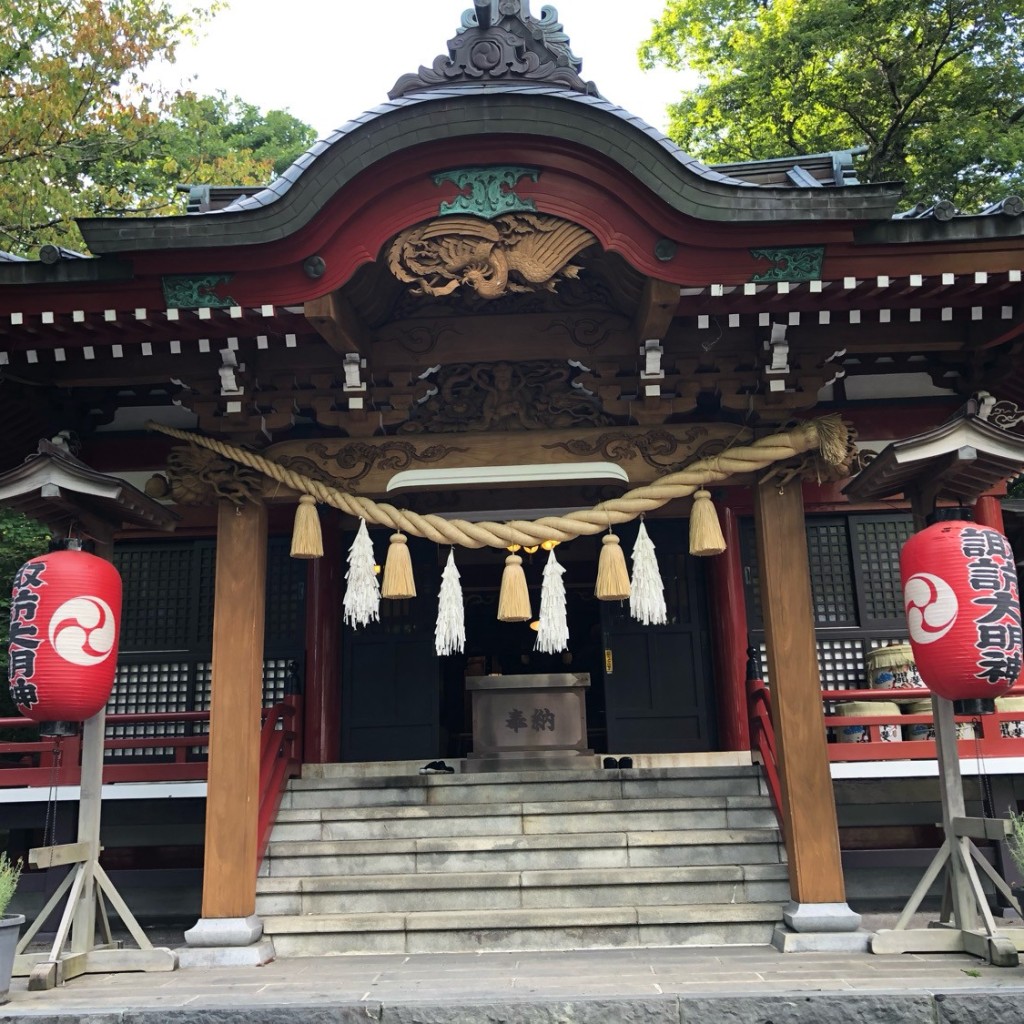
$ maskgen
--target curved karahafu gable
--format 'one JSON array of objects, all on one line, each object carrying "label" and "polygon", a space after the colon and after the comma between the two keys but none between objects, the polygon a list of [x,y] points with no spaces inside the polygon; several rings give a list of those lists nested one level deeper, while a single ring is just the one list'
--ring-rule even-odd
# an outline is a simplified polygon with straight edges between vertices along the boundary
[{"label": "curved karahafu gable", "polygon": [[[477,164],[502,163],[494,144],[503,140],[520,154],[519,161],[541,169],[555,166],[569,153],[584,165],[597,159],[617,181],[615,189],[648,196],[670,220],[675,215],[716,224],[870,220],[892,216],[900,188],[887,184],[837,188],[758,186],[721,173],[684,154],[661,133],[597,94],[596,88],[579,77],[580,66],[552,7],[535,19],[521,0],[482,1],[464,15],[460,30],[430,67],[399,79],[388,102],[351,121],[316,144],[267,188],[201,215],[124,220],[84,219],[79,224],[94,255],[162,250],[192,250],[264,244],[312,232],[323,211],[367,172],[395,183],[394,170],[399,163],[407,176],[428,175],[466,164],[459,151],[475,153]],[[601,237],[600,225],[588,222],[585,207],[575,219]],[[419,208],[407,223],[423,219],[431,211]],[[552,207],[545,211],[571,217],[571,210]],[[378,193],[372,200],[387,205],[389,196]],[[357,198],[365,203],[371,195],[364,191]]]}]

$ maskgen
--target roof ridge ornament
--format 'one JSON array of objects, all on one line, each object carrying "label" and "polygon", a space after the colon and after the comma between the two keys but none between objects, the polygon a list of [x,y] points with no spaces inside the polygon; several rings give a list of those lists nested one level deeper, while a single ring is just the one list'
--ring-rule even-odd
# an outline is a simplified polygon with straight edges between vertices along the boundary
[{"label": "roof ridge ornament", "polygon": [[438,55],[431,68],[421,66],[418,73],[401,76],[389,94],[390,100],[437,86],[516,81],[553,85],[575,92],[599,96],[595,83],[583,81],[579,74],[583,62],[571,50],[569,39],[553,5],[544,5],[538,18],[529,13],[529,0],[474,0],[474,7],[464,12],[456,36],[448,41],[448,55]]}]

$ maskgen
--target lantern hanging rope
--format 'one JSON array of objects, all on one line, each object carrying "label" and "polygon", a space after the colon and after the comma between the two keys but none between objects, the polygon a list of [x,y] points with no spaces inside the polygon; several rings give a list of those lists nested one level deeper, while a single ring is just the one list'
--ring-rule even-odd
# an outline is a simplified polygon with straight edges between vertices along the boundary
[{"label": "lantern hanging rope", "polygon": [[724,482],[734,476],[759,472],[771,465],[814,451],[831,467],[848,468],[855,455],[852,430],[836,415],[824,417],[696,461],[685,468],[586,510],[575,511],[559,516],[545,516],[533,521],[518,520],[506,523],[472,522],[399,509],[392,505],[353,495],[281,465],[261,455],[212,438],[150,422],[149,429],[210,450],[223,457],[261,472],[270,479],[348,514],[444,545],[503,548],[513,543],[531,547],[549,539],[563,542],[604,532],[611,526],[628,522],[671,501],[690,496],[707,485]]}]

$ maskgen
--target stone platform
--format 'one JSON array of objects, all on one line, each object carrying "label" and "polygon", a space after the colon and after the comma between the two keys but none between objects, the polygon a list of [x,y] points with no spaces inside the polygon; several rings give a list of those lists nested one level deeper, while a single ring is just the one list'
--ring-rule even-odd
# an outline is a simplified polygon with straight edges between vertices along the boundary
[{"label": "stone platform", "polygon": [[1024,968],[998,969],[967,955],[784,954],[765,946],[720,948],[664,948],[471,954],[355,955],[279,960],[260,968],[180,970],[170,974],[85,975],[49,992],[27,992],[25,979],[14,979],[10,1002],[0,1009],[4,1024],[41,1024],[57,1020],[101,1024],[304,1024],[308,1022],[403,1024],[573,1024],[692,1024],[766,1024],[847,1024],[965,1024],[980,1020],[992,1024],[1020,1024],[1024,1019]]}]

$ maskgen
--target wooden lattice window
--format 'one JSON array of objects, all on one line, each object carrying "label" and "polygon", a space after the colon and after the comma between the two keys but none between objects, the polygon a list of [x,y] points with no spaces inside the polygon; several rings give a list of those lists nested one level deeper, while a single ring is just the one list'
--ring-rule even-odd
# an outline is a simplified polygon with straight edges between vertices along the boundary
[{"label": "wooden lattice window", "polygon": [[[866,686],[866,656],[878,645],[905,641],[905,626],[899,570],[899,548],[913,530],[909,515],[853,515],[844,517],[816,517],[807,521],[808,554],[819,669],[823,688],[846,689]],[[741,528],[741,553],[744,565],[749,627],[752,641],[761,648],[761,669],[766,679],[768,670],[763,641],[762,594],[758,577],[753,523],[748,521]]]},{"label": "wooden lattice window", "polygon": [[852,518],[851,522],[856,560],[857,588],[861,597],[863,626],[902,627],[905,620],[903,600],[899,571],[899,556],[901,547],[914,530],[910,517],[899,518],[876,516]]},{"label": "wooden lattice window", "polygon": [[[115,550],[114,562],[121,574],[123,589],[120,646],[121,651],[182,651],[194,649],[200,639],[200,622],[206,623],[212,615],[212,543],[166,542],[158,544],[130,544]],[[210,586],[203,588],[204,576],[209,571],[211,578]],[[209,636],[209,626],[204,631]]]},{"label": "wooden lattice window", "polygon": [[[210,540],[126,544],[116,551],[115,560],[123,580],[123,602],[119,664],[107,711],[120,714],[209,710],[210,704],[216,545]],[[304,646],[306,563],[290,558],[287,538],[272,538],[268,545],[263,687],[263,706],[273,706],[300,684]],[[204,723],[144,723],[109,725],[107,735],[121,737],[191,735],[206,731]],[[111,752],[111,758],[161,758],[173,755],[173,749],[156,743],[150,748]],[[205,757],[205,746],[189,749],[189,756]]]},{"label": "wooden lattice window", "polygon": [[832,627],[858,625],[853,569],[847,525],[844,519],[809,521],[806,528],[813,606],[816,625]]},{"label": "wooden lattice window", "polygon": [[[179,712],[191,710],[190,705],[192,666],[186,659],[148,663],[119,663],[114,686],[107,708],[108,713],[121,714],[163,712]],[[186,734],[187,723],[154,723],[136,724],[108,725],[107,735],[116,738],[141,736],[152,737]],[[173,754],[173,747],[152,747],[141,750],[112,750],[109,755],[112,759],[143,755],[149,757]]]}]

